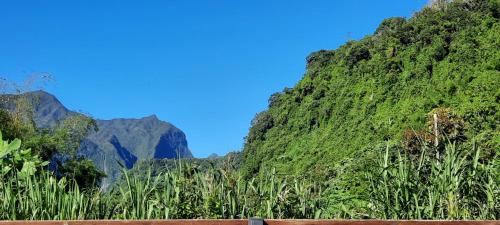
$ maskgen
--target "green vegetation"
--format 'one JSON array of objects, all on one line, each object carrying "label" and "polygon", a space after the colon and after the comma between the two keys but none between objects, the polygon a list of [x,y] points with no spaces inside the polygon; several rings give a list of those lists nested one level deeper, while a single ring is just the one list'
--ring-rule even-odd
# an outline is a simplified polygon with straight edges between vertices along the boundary
[{"label": "green vegetation", "polygon": [[[79,159],[75,153],[86,133],[95,128],[93,120],[83,117],[71,117],[49,129],[35,127],[29,102],[21,98],[16,100],[17,108],[4,105],[0,111],[0,131],[4,136],[0,141],[0,220],[31,219],[112,219],[245,218],[255,216],[270,218],[491,219],[500,219],[500,179],[499,140],[500,72],[500,2],[496,0],[438,1],[409,19],[393,18],[384,20],[374,34],[359,41],[352,41],[334,51],[322,51],[309,55],[306,75],[296,86],[271,96],[268,111],[257,114],[247,137],[243,153],[233,153],[226,157],[213,159],[151,160],[138,162],[131,170],[123,168],[123,177],[108,191],[100,190],[96,185],[105,174],[95,169],[91,161]],[[49,170],[48,163],[57,153],[69,157],[56,170]]]},{"label": "green vegetation", "polygon": [[247,218],[253,216],[269,218],[360,218],[423,219],[498,219],[500,215],[500,203],[494,200],[500,198],[498,166],[489,161],[481,161],[479,150],[463,148],[450,142],[436,147],[423,147],[417,152],[411,152],[407,149],[398,149],[394,146],[387,147],[385,152],[379,152],[380,162],[365,174],[370,183],[369,194],[362,201],[370,203],[355,209],[345,207],[332,213],[331,209],[339,206],[337,199],[328,194],[335,189],[310,180],[288,179],[277,176],[274,170],[246,181],[231,163],[223,163],[218,169],[206,167],[203,172],[193,163],[185,163],[177,161],[174,169],[152,175],[151,170],[146,174],[130,173],[124,169],[124,180],[107,193],[93,187],[82,190],[76,180],[63,178],[57,179],[52,172],[43,170],[44,162],[29,150],[20,149],[21,143],[17,138],[14,142],[2,141],[0,144],[1,166],[4,170],[0,177],[0,220],[39,219],[45,220],[72,219],[167,219],[190,218]]},{"label": "green vegetation", "polygon": [[[31,150],[22,150],[20,140],[9,143],[3,140],[0,144],[1,168],[15,168],[4,173],[0,177],[0,220],[48,219],[128,219],[211,218],[244,218],[255,215],[270,218],[315,218],[321,216],[321,209],[325,207],[321,189],[313,183],[297,180],[288,180],[280,179],[272,172],[258,179],[244,181],[237,171],[228,169],[215,169],[200,172],[190,165],[179,163],[174,170],[152,176],[151,173],[139,175],[130,175],[124,170],[124,183],[108,193],[93,189],[81,190],[76,181],[64,178],[57,180],[53,173],[39,169],[48,163],[42,162],[39,157],[31,155]],[[23,165],[21,169],[14,169],[20,166],[11,165]],[[20,158],[18,153],[23,154]]]},{"label": "green vegetation", "polygon": [[[367,204],[361,200],[369,187],[369,182],[363,179],[363,173],[374,167],[373,162],[386,141],[392,141],[403,146],[405,135],[423,130],[427,137],[426,125],[427,113],[439,108],[449,108],[464,121],[462,138],[466,138],[464,145],[472,149],[473,143],[481,152],[481,157],[491,158],[499,153],[500,143],[498,123],[500,107],[500,34],[499,12],[500,4],[498,0],[457,0],[450,3],[439,1],[432,7],[425,8],[409,19],[393,18],[384,20],[374,34],[357,41],[351,41],[335,50],[314,52],[307,59],[307,71],[304,77],[295,87],[286,89],[271,96],[268,110],[258,114],[252,122],[252,126],[246,139],[242,172],[248,178],[274,167],[279,175],[309,178],[332,184],[331,199],[338,199],[338,204],[348,208],[331,208],[333,214],[351,211]],[[364,216],[353,212],[355,217]]]},{"label": "green vegetation", "polygon": [[445,219],[500,219],[500,203],[496,200],[500,198],[498,175],[494,173],[500,169],[487,162],[481,162],[480,157],[481,150],[475,149],[462,149],[449,142],[441,156],[431,149],[423,148],[418,157],[413,157],[409,154],[398,151],[392,155],[389,147],[381,159],[377,172],[372,174],[370,191],[375,217],[386,219],[432,219],[436,218]]},{"label": "green vegetation", "polygon": [[[234,170],[239,170],[243,162],[242,161],[243,154],[240,152],[231,152],[222,157],[204,158],[182,158],[182,161],[188,164],[192,167],[194,167],[201,172],[205,172],[215,168],[222,168]],[[131,174],[135,174],[139,175],[146,171],[151,170],[153,176],[155,176],[159,173],[164,172],[175,170],[179,165],[179,159],[151,159],[149,160],[142,160],[137,162],[132,169],[128,171],[130,175]]]},{"label": "green vegetation", "polygon": [[368,173],[369,186],[368,190],[372,213],[376,218],[395,219],[496,219],[500,218],[500,203],[496,199],[500,199],[500,168],[498,162],[498,155],[489,152],[485,154],[474,140],[467,141],[465,126],[465,121],[449,108],[437,108],[428,114],[427,128],[419,131],[406,131],[403,138],[403,145],[390,143],[386,145],[385,153],[379,153],[378,162]]}]

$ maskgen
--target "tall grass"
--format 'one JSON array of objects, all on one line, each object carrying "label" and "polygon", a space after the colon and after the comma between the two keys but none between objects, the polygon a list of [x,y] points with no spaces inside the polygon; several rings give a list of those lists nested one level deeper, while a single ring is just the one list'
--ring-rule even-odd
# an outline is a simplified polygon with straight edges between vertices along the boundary
[{"label": "tall grass", "polygon": [[116,194],[123,199],[123,204],[118,207],[120,212],[119,219],[137,219],[141,218],[150,219],[209,218],[224,219],[245,218],[253,216],[259,216],[269,218],[316,218],[320,216],[322,208],[326,206],[321,200],[322,190],[312,183],[295,179],[291,180],[280,179],[272,172],[261,178],[245,181],[234,171],[219,170],[215,169],[205,172],[200,172],[188,164],[179,164],[178,170],[162,173],[153,178],[150,174],[144,179],[125,173],[125,183]]},{"label": "tall grass", "polygon": [[0,218],[3,219],[64,219],[84,219],[80,216],[87,214],[89,207],[89,198],[79,190],[77,186],[70,188],[65,179],[58,181],[47,174],[45,174],[39,177],[31,176],[23,178],[20,177],[4,178],[0,185],[0,198],[2,202],[0,205]]},{"label": "tall grass", "polygon": [[381,157],[379,167],[376,173],[371,175],[371,200],[375,217],[387,219],[500,219],[500,195],[498,179],[498,170],[493,163],[496,159],[484,161],[480,159],[480,150],[474,147],[466,148],[460,148],[449,142],[444,148],[444,154],[435,149],[422,147],[419,156],[413,156],[403,151],[390,151],[389,146]]},{"label": "tall grass", "polygon": [[24,178],[17,176],[1,177],[0,182],[0,220],[71,220],[94,219],[143,219],[214,218],[218,219],[243,218],[258,216],[269,218],[318,218],[324,205],[321,199],[322,190],[312,183],[295,179],[291,180],[280,179],[272,172],[261,178],[245,181],[234,171],[215,169],[205,172],[200,172],[189,164],[179,164],[178,169],[166,172],[153,177],[150,173],[142,177],[124,172],[124,181],[114,189],[109,192],[102,192],[98,189],[81,191],[75,181],[57,180],[48,172]]}]

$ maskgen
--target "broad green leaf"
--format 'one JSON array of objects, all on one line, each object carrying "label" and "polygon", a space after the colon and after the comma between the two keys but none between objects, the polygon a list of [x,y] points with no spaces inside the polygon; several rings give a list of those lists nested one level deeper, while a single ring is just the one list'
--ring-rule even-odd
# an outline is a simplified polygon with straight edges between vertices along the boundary
[{"label": "broad green leaf", "polygon": [[13,140],[8,146],[8,150],[10,151],[14,151],[19,149],[21,145],[21,140],[17,139]]},{"label": "broad green leaf", "polygon": [[28,161],[23,163],[23,166],[19,174],[22,177],[26,178],[26,177],[34,175],[36,171],[36,166],[34,162]]}]

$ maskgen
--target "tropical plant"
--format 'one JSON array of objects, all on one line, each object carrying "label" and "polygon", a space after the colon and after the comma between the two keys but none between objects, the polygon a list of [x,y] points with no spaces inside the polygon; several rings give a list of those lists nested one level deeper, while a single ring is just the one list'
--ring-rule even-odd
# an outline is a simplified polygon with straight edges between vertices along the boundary
[{"label": "tropical plant", "polygon": [[500,205],[497,200],[500,196],[498,169],[491,162],[485,162],[480,159],[480,149],[474,147],[470,149],[448,142],[445,146],[444,154],[440,155],[428,148],[423,147],[420,152],[420,156],[416,159],[404,150],[387,146],[385,153],[381,153],[379,166],[370,174],[371,184],[369,191],[371,193],[370,200],[372,204],[373,216],[377,218],[392,219],[498,219],[500,215]]},{"label": "tropical plant", "polygon": [[0,130],[0,165],[1,169],[0,174],[0,178],[4,178],[6,176],[10,176],[17,175],[23,177],[28,177],[33,175],[36,173],[37,169],[48,164],[49,163],[43,161],[36,155],[32,154],[31,149],[20,149],[21,145],[21,141],[19,139],[15,139],[12,141],[3,141],[2,134]]}]

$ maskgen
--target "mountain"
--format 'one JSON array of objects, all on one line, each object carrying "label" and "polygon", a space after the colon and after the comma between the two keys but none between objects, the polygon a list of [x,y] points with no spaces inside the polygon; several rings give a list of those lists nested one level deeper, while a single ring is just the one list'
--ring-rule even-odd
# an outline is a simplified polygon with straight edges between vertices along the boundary
[{"label": "mountain", "polygon": [[[189,158],[193,157],[189,149],[185,134],[179,129],[169,123],[160,120],[153,115],[139,119],[122,119],[102,120],[96,119],[98,130],[90,133],[82,142],[77,154],[92,160],[98,168],[102,169],[107,175],[102,182],[102,186],[106,187],[113,183],[121,174],[120,169],[120,164],[130,169],[138,160],[155,159]],[[67,109],[55,96],[43,91],[36,91],[23,94],[27,97],[28,101],[32,103],[34,110],[33,118],[38,127],[47,128],[53,127],[62,121],[72,116],[81,114]],[[13,108],[13,104],[8,104],[7,108]]]},{"label": "mountain", "polygon": [[346,166],[359,164],[371,150],[389,141],[397,143],[402,140],[404,131],[419,130],[425,128],[427,114],[437,108],[449,108],[466,121],[465,125],[469,142],[476,141],[484,151],[499,151],[500,97],[500,45],[499,0],[471,0],[434,5],[425,8],[410,18],[390,18],[383,21],[373,34],[356,41],[350,41],[335,50],[323,50],[310,54],[307,58],[307,68],[304,77],[292,88],[287,88],[269,97],[269,109],[256,115],[245,141],[243,173],[250,177],[276,167],[276,173],[299,176],[311,176],[321,179],[328,179],[338,177],[347,170]]},{"label": "mountain", "polygon": [[168,123],[161,121],[155,116],[151,116],[140,119],[124,119],[102,120],[96,120],[99,130],[90,134],[84,141],[78,153],[91,159],[99,167],[109,176],[103,180],[103,186],[106,186],[120,176],[120,170],[117,161],[121,163],[128,169],[132,168],[138,160],[151,159],[156,159],[191,158],[192,154],[189,150],[185,135],[181,130]]},{"label": "mountain", "polygon": [[[33,107],[34,112],[33,118],[38,127],[43,128],[47,128],[56,126],[58,122],[63,121],[63,120],[72,116],[78,115],[78,113],[69,110],[54,96],[44,91],[34,91],[22,94],[28,100],[27,104],[30,104],[30,107]],[[18,95],[7,94],[1,96],[4,101],[1,106],[13,111],[15,107],[15,99]]]},{"label": "mountain", "polygon": [[215,159],[220,157],[218,154],[214,153],[210,154],[207,158],[208,159]]}]

